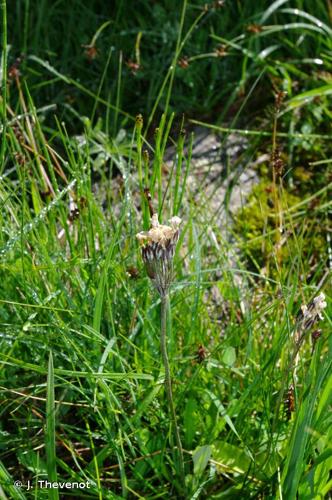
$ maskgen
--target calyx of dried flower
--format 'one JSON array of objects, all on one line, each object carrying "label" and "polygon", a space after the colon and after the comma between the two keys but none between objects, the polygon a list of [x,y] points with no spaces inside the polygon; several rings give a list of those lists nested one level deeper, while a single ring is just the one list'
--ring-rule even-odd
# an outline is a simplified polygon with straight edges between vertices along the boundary
[{"label": "calyx of dried flower", "polygon": [[179,227],[181,223],[181,219],[176,216],[172,217],[169,221],[170,226],[161,224],[159,222],[157,214],[153,214],[151,218],[151,228],[147,231],[140,232],[136,236],[142,247],[142,257],[146,267],[148,275],[153,282],[158,292],[161,296],[165,296],[168,292],[172,280],[173,260],[176,245],[179,238]]}]

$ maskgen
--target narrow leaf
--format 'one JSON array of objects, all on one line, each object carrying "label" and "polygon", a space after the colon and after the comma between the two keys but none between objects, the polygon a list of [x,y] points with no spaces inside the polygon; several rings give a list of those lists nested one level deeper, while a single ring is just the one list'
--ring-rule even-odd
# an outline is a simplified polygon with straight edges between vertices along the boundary
[{"label": "narrow leaf", "polygon": [[[54,372],[52,351],[51,353],[50,351],[48,367],[47,388],[46,413],[46,430],[45,441],[47,465],[48,481],[55,482],[57,481],[56,459],[55,438],[55,418],[54,385]],[[54,488],[50,488],[48,491],[50,500],[59,500],[58,490]]]}]

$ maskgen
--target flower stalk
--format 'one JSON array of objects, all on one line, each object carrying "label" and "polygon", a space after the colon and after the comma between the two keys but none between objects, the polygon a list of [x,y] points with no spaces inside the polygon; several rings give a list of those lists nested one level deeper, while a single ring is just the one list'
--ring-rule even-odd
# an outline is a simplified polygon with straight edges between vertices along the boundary
[{"label": "flower stalk", "polygon": [[[284,369],[283,379],[288,381],[290,375],[293,381],[288,385],[287,390],[286,397],[283,402],[285,407],[288,418],[291,418],[292,413],[296,411],[296,391],[298,380],[297,373],[300,361],[300,350],[310,330],[323,318],[322,313],[327,305],[325,296],[322,292],[311,300],[308,305],[303,304],[299,312],[296,317],[293,340],[293,346],[288,363]],[[272,426],[272,435],[275,431],[277,422],[279,416],[279,412],[284,393],[284,387],[282,387],[276,404],[276,408]],[[311,336],[314,343],[320,335],[320,331],[316,330]]]},{"label": "flower stalk", "polygon": [[144,231],[137,234],[137,238],[141,245],[142,251],[142,257],[146,267],[147,273],[158,293],[161,299],[161,308],[160,312],[161,316],[160,345],[165,374],[165,388],[167,396],[169,411],[177,447],[180,475],[182,484],[185,484],[185,474],[183,452],[179,429],[177,423],[173,397],[171,374],[167,348],[167,331],[168,311],[170,307],[169,295],[169,291],[173,276],[173,261],[175,250],[179,237],[179,227],[182,220],[178,217],[174,217],[169,221],[170,225],[163,225],[159,223],[157,214],[153,214],[151,218],[151,227],[148,231]]},{"label": "flower stalk", "polygon": [[[291,412],[295,411],[295,392],[298,381],[298,377],[297,374],[300,362],[300,351],[309,331],[312,329],[319,320],[323,319],[322,313],[327,305],[324,293],[322,292],[311,300],[308,305],[304,304],[301,307],[299,312],[296,317],[295,330],[293,340],[293,351],[286,371],[287,373],[292,373],[292,383],[288,386],[287,397],[285,401],[291,410]],[[314,346],[315,336],[315,335],[312,338]],[[317,329],[313,334],[317,335]]]},{"label": "flower stalk", "polygon": [[184,483],[185,477],[183,451],[179,429],[177,423],[176,414],[173,399],[171,376],[167,347],[167,313],[169,306],[169,295],[161,296],[161,326],[160,339],[161,351],[165,373],[165,384],[170,414],[174,430],[177,448],[178,452],[179,464],[181,479]]}]

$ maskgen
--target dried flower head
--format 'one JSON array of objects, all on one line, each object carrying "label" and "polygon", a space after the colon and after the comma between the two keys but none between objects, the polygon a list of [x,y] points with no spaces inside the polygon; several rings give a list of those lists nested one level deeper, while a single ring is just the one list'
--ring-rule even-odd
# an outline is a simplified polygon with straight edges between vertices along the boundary
[{"label": "dried flower head", "polygon": [[189,66],[189,60],[188,58],[184,56],[183,58],[182,56],[182,58],[178,60],[178,66],[182,68],[183,69],[187,69]]},{"label": "dried flower head", "polygon": [[301,309],[297,317],[297,321],[298,321],[302,330],[307,330],[311,328],[314,324],[314,323],[320,319],[323,319],[322,314],[323,309],[327,306],[324,293],[322,291],[318,296],[313,299],[307,306],[305,305],[301,306]]},{"label": "dried flower head", "polygon": [[132,74],[134,75],[138,74],[137,73],[141,68],[140,64],[139,63],[132,60],[128,60],[127,62],[126,60],[126,66],[130,69]]},{"label": "dried flower head", "polygon": [[261,32],[262,32],[263,28],[261,25],[257,24],[251,24],[246,27],[247,31],[251,33],[257,34]]},{"label": "dried flower head", "polygon": [[95,60],[98,56],[98,49],[94,46],[96,45],[83,45],[81,46],[85,49],[84,52],[85,56],[90,63]]},{"label": "dried flower head", "polygon": [[296,341],[300,345],[306,332],[312,328],[318,320],[323,319],[322,312],[327,306],[324,293],[322,291],[318,296],[313,299],[308,305],[302,305],[296,319],[297,323]]},{"label": "dried flower head", "polygon": [[216,57],[225,57],[227,54],[227,46],[223,44],[221,44],[215,48],[214,51]]},{"label": "dried flower head", "polygon": [[276,178],[280,178],[283,172],[284,168],[285,165],[281,155],[281,151],[277,145],[272,152],[271,155],[271,164],[276,176]]},{"label": "dried flower head", "polygon": [[288,420],[290,419],[292,414],[295,410],[295,391],[294,386],[292,383],[288,388],[286,396],[284,402],[286,413]]},{"label": "dried flower head", "polygon": [[277,90],[275,94],[275,110],[278,114],[279,112],[281,107],[286,96],[287,96],[287,92],[281,90]]},{"label": "dried flower head", "polygon": [[159,223],[157,214],[153,214],[151,218],[151,228],[147,231],[140,232],[136,236],[142,247],[142,257],[146,267],[148,275],[152,281],[158,292],[162,296],[167,295],[172,280],[173,266],[173,259],[177,242],[179,238],[179,227],[181,222],[180,218],[176,216],[171,218],[169,222],[170,226]]}]

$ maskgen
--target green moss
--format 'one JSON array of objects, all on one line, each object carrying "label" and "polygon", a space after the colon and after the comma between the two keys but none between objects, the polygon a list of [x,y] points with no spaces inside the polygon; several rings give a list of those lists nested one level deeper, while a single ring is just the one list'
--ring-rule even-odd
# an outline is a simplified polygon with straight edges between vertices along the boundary
[{"label": "green moss", "polygon": [[284,189],[278,191],[278,197],[281,210],[283,214],[283,229],[282,234],[278,235],[275,200],[272,181],[262,180],[253,190],[248,199],[246,204],[235,216],[235,232],[243,240],[242,249],[252,267],[259,270],[263,268],[276,269],[277,253],[280,260],[288,269],[292,269],[292,265],[295,261],[300,263],[304,257],[312,257],[312,261],[316,261],[326,253],[326,243],[323,232],[323,225],[311,223],[310,208],[308,208],[308,215],[300,224],[297,214],[298,210],[303,210],[302,206],[297,210],[296,206],[301,202],[303,198]]}]

